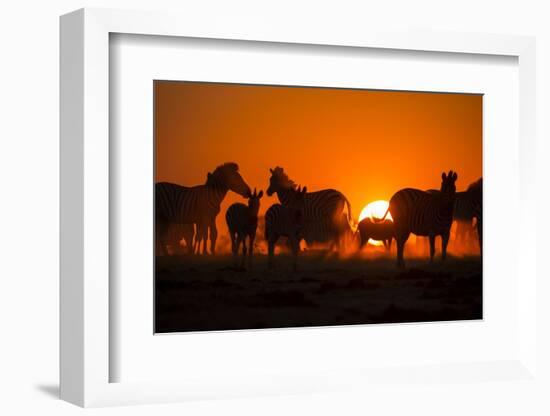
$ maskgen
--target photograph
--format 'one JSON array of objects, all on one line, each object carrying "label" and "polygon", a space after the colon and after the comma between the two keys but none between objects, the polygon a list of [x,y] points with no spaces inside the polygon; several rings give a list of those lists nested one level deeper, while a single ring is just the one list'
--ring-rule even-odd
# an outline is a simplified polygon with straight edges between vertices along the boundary
[{"label": "photograph", "polygon": [[154,94],[154,333],[166,333],[473,320],[483,319],[483,94],[207,82],[154,80]]}]

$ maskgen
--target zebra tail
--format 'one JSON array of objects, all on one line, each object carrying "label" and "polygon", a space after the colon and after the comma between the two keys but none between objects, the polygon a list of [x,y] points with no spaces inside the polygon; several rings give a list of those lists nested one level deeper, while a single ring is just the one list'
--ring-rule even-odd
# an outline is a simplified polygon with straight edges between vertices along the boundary
[{"label": "zebra tail", "polygon": [[378,218],[373,216],[372,218],[373,222],[378,223],[384,221],[386,219],[387,215],[389,212],[389,205],[388,208],[385,213],[383,217],[382,218]]}]

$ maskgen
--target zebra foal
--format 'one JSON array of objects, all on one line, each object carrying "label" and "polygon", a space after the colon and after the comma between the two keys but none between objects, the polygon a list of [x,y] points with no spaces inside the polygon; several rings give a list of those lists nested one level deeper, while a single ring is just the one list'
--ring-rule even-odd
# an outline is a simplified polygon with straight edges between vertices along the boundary
[{"label": "zebra foal", "polygon": [[253,252],[253,248],[258,222],[258,213],[260,206],[260,200],[263,195],[262,189],[258,194],[255,188],[253,193],[249,194],[248,199],[248,205],[237,203],[232,204],[228,209],[225,216],[231,240],[233,256],[236,264],[240,245],[242,244],[242,254],[241,267],[244,267],[245,260],[247,252],[246,241],[248,236],[248,245],[249,265],[251,265]]},{"label": "zebra foal", "polygon": [[388,209],[383,217],[379,221],[384,220],[390,211],[393,220],[397,247],[397,265],[404,268],[403,252],[405,244],[411,233],[416,235],[429,237],[430,247],[430,259],[432,263],[435,252],[435,236],[441,236],[442,242],[442,259],[445,260],[451,225],[452,225],[455,199],[457,174],[451,170],[448,174],[442,173],[442,180],[440,192],[430,192],[409,188],[403,189],[394,194],[390,200]]}]

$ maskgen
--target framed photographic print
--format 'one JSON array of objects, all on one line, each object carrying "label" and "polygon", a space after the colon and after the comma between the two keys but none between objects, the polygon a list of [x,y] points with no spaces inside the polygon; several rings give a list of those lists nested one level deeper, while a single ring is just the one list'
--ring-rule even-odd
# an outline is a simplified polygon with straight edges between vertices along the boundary
[{"label": "framed photographic print", "polygon": [[[439,381],[522,381],[535,374],[536,321],[534,253],[524,243],[534,240],[535,219],[527,213],[534,194],[534,40],[526,37],[459,34],[329,32],[319,29],[282,28],[243,20],[238,34],[232,22],[204,24],[191,18],[164,14],[86,9],[61,17],[61,397],[82,407],[337,390],[376,389],[385,384]],[[520,222],[502,238],[501,225],[512,216]]]},{"label": "framed photographic print", "polygon": [[[155,122],[155,333],[173,332],[482,319],[482,311],[482,94],[416,92],[156,80],[154,84]],[[438,255],[442,260],[433,258],[437,236]]]}]

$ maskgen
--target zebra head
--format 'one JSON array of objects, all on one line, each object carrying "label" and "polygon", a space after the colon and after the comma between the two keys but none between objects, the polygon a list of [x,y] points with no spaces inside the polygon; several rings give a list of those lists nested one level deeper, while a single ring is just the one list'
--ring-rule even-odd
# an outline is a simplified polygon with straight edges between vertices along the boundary
[{"label": "zebra head", "polygon": [[263,191],[261,189],[259,193],[256,192],[256,188],[248,197],[248,206],[250,210],[253,214],[257,216],[259,210],[260,204],[260,199],[261,199],[263,195]]},{"label": "zebra head", "polygon": [[266,192],[268,196],[272,196],[272,194],[278,192],[296,188],[295,183],[291,180],[281,167],[277,167],[273,169],[270,168],[271,178],[270,176],[269,186]]},{"label": "zebra head", "polygon": [[444,171],[442,174],[441,193],[453,199],[456,193],[456,186],[455,184],[458,177],[457,173],[450,170],[447,175]]},{"label": "zebra head", "polygon": [[240,174],[238,164],[229,162],[219,166],[215,169],[213,173],[208,173],[206,184],[219,187],[225,190],[230,190],[246,198],[251,194],[250,188],[246,183]]}]

